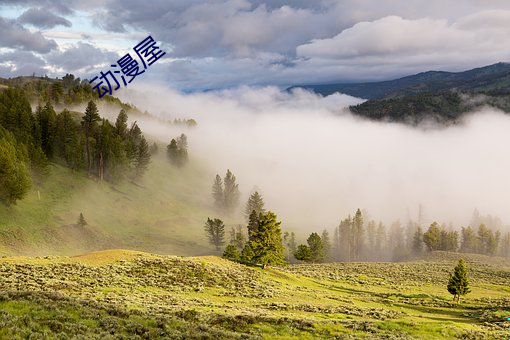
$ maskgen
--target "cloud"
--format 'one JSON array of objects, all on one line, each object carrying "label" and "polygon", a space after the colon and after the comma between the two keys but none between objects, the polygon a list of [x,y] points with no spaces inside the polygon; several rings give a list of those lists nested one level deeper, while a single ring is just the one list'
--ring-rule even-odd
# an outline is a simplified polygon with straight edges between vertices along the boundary
[{"label": "cloud", "polygon": [[30,8],[21,15],[18,19],[19,22],[25,24],[31,24],[36,27],[49,29],[60,25],[68,27],[72,25],[70,21],[60,16],[58,16],[50,12],[46,9],[40,8]]},{"label": "cloud", "polygon": [[39,32],[33,33],[24,28],[13,20],[11,20],[0,17],[0,30],[2,33],[0,36],[0,46],[37,52],[42,53],[47,53],[56,48],[57,46],[56,41],[47,39]]},{"label": "cloud", "polygon": [[37,75],[42,75],[47,73],[47,71],[44,67],[45,61],[31,52],[25,51],[19,51],[15,52],[11,52],[0,54],[0,64],[3,64],[0,67],[0,76],[5,77],[10,77],[14,74],[32,75],[34,73]]},{"label": "cloud", "polygon": [[114,64],[120,57],[115,53],[104,50],[87,43],[80,42],[63,51],[57,51],[53,52],[46,57],[47,61],[55,67],[61,68],[66,72],[88,72],[93,71],[95,66],[102,64]]}]

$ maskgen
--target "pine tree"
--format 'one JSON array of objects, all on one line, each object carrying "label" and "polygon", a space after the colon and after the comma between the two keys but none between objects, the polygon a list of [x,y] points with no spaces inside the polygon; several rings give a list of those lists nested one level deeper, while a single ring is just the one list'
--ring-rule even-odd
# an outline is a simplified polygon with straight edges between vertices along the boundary
[{"label": "pine tree", "polygon": [[86,138],[86,144],[87,164],[87,168],[89,175],[92,168],[92,161],[90,147],[90,138],[97,123],[100,119],[97,107],[95,103],[92,100],[88,102],[85,114],[82,119],[82,126],[84,130]]},{"label": "pine tree", "polygon": [[463,259],[460,259],[457,266],[455,267],[453,275],[451,273],[450,275],[447,287],[448,292],[453,295],[454,301],[460,302],[460,296],[465,295],[470,292],[469,285],[469,281],[468,276],[467,267]]},{"label": "pine tree", "polygon": [[254,255],[252,261],[255,264],[261,264],[263,269],[266,265],[276,264],[285,264],[284,253],[284,247],[282,243],[281,227],[280,226],[281,222],[277,222],[277,216],[269,210],[268,212],[259,214],[258,221],[258,228],[253,232],[251,240],[247,244],[253,251]]},{"label": "pine tree", "polygon": [[206,223],[204,229],[209,240],[209,243],[215,246],[217,251],[219,251],[221,246],[224,244],[225,230],[224,222],[216,218],[212,219],[208,218]]},{"label": "pine tree", "polygon": [[322,262],[324,259],[324,246],[320,236],[316,233],[311,233],[307,240],[308,246],[310,250],[311,255],[310,260],[313,262]]},{"label": "pine tree", "polygon": [[430,226],[428,230],[424,233],[423,237],[423,241],[428,248],[428,249],[432,251],[440,249],[441,239],[441,231],[437,222],[433,222]]},{"label": "pine tree", "polygon": [[461,247],[460,251],[466,253],[476,253],[479,248],[479,241],[473,228],[469,227],[465,228],[464,227],[461,229],[462,241]]},{"label": "pine tree", "polygon": [[257,215],[265,211],[264,206],[264,202],[261,195],[260,195],[258,191],[256,191],[252,194],[251,194],[246,204],[245,211],[245,216],[248,221],[250,219],[249,218],[253,211],[255,211]]},{"label": "pine tree", "polygon": [[339,230],[340,245],[339,250],[340,248],[340,254],[339,259],[343,261],[353,261],[352,254],[352,219],[350,215],[347,218],[341,221],[338,228]]},{"label": "pine tree", "polygon": [[28,191],[31,185],[30,174],[26,166],[26,159],[23,155],[23,148],[26,153],[26,148],[17,146],[14,136],[0,127],[0,201],[1,201],[8,205],[15,204],[17,200],[22,199]]},{"label": "pine tree", "polygon": [[423,247],[423,234],[422,230],[420,226],[418,226],[414,234],[413,239],[412,248],[414,253],[417,255],[421,254]]},{"label": "pine tree", "polygon": [[128,131],[128,123],[127,125],[128,119],[128,115],[127,115],[125,110],[121,109],[116,119],[115,126],[115,133],[119,136],[123,138],[127,137]]},{"label": "pine tree", "polygon": [[312,253],[309,246],[302,244],[298,246],[296,251],[294,253],[294,257],[298,260],[303,261],[310,262],[312,258]]},{"label": "pine tree", "polygon": [[151,156],[149,149],[149,146],[147,142],[143,136],[142,135],[140,142],[138,146],[138,150],[135,162],[135,179],[137,179],[141,178],[147,169],[150,162]]},{"label": "pine tree", "polygon": [[240,252],[243,249],[246,242],[246,237],[242,229],[244,228],[240,225],[236,226],[238,227],[232,227],[230,233],[230,244],[233,244]]},{"label": "pine tree", "polygon": [[360,209],[357,209],[354,217],[352,223],[352,234],[353,240],[352,245],[353,255],[353,259],[357,261],[360,259],[360,255],[363,244],[363,236],[364,232],[363,227],[363,217]]},{"label": "pine tree", "polygon": [[323,246],[324,258],[323,260],[326,261],[330,261],[332,257],[332,256],[331,252],[332,248],[328,230],[323,230],[323,231],[320,238],[321,238]]},{"label": "pine tree", "polygon": [[221,211],[224,207],[224,194],[223,183],[221,177],[217,174],[215,178],[215,180],[212,187],[212,194],[214,201],[214,205],[217,209]]},{"label": "pine tree", "polygon": [[237,247],[233,244],[230,244],[226,246],[226,247],[223,254],[223,258],[225,258],[229,260],[237,262],[239,261],[241,256]]},{"label": "pine tree", "polygon": [[255,255],[250,243],[246,243],[245,246],[242,251],[241,256],[241,263],[247,264],[251,264],[253,261]]},{"label": "pine tree", "polygon": [[228,169],[224,179],[224,208],[227,213],[232,213],[234,209],[238,206],[239,202],[240,194],[237,183],[236,182],[236,178],[234,174]]},{"label": "pine tree", "polygon": [[88,224],[85,219],[83,214],[81,213],[80,213],[78,221],[78,225],[83,227],[84,226],[88,225]]}]

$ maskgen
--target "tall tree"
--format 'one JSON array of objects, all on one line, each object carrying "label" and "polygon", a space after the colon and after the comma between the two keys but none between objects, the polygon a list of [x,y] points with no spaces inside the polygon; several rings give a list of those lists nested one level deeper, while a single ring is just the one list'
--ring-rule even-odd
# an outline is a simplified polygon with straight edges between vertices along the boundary
[{"label": "tall tree", "polygon": [[135,179],[137,179],[141,178],[147,169],[150,162],[151,156],[149,149],[149,146],[147,142],[144,137],[143,135],[138,146],[138,150],[135,165]]},{"label": "tall tree", "polygon": [[25,163],[26,159],[23,155],[22,146],[18,147],[14,138],[9,132],[4,130],[0,126],[0,201],[1,201],[8,205],[15,204],[17,200],[21,199],[25,196],[31,185],[30,175]]},{"label": "tall tree", "polygon": [[221,247],[224,243],[225,231],[225,226],[222,220],[216,218],[212,219],[208,218],[206,223],[204,229],[209,240],[209,243],[215,246],[216,250],[219,251]]},{"label": "tall tree", "polygon": [[353,261],[352,253],[353,255],[352,248],[353,244],[352,243],[352,219],[350,214],[346,219],[342,220],[339,225],[340,247],[341,252],[340,256],[340,260],[345,261]]},{"label": "tall tree", "polygon": [[454,296],[454,301],[460,302],[460,296],[465,295],[470,292],[469,284],[469,280],[468,276],[467,267],[463,259],[460,259],[457,266],[455,267],[453,275],[451,273],[450,275],[447,287],[448,292]]},{"label": "tall tree", "polygon": [[307,240],[308,246],[310,249],[311,257],[310,255],[310,260],[313,262],[321,262],[323,261],[325,257],[324,246],[323,242],[320,236],[316,233],[311,233]]},{"label": "tall tree", "polygon": [[474,253],[478,251],[479,247],[479,241],[475,232],[471,226],[465,227],[467,228],[462,227],[461,232],[462,240],[460,252],[470,253]]},{"label": "tall tree", "polygon": [[261,195],[260,195],[258,191],[256,191],[252,194],[251,194],[246,204],[245,211],[245,216],[247,220],[248,220],[253,211],[255,211],[257,215],[265,211],[264,206],[264,202]]},{"label": "tall tree", "polygon": [[127,125],[128,120],[128,116],[125,110],[121,109],[116,119],[115,126],[115,131],[117,135],[122,137],[123,138],[127,137],[128,131],[128,123]]},{"label": "tall tree", "polygon": [[413,236],[412,249],[414,254],[418,255],[422,253],[423,247],[423,234],[421,226],[418,225],[416,230],[415,231]]},{"label": "tall tree", "polygon": [[284,247],[282,243],[281,226],[280,228],[281,222],[277,222],[277,217],[273,212],[269,211],[264,213],[260,213],[258,219],[258,227],[251,239],[247,244],[252,250],[254,255],[252,259],[253,263],[262,265],[263,268],[268,265],[275,264],[285,264],[284,253]]},{"label": "tall tree", "polygon": [[86,144],[87,164],[87,168],[89,175],[92,168],[92,161],[90,147],[90,138],[92,134],[94,129],[97,125],[97,123],[100,119],[97,107],[95,103],[92,100],[88,102],[85,114],[82,119],[82,126],[84,130],[86,138]]},{"label": "tall tree", "polygon": [[227,213],[231,213],[239,204],[240,193],[238,188],[238,184],[236,182],[236,178],[234,174],[228,169],[224,179],[224,206]]},{"label": "tall tree", "polygon": [[295,233],[293,232],[289,233],[287,230],[284,234],[283,239],[285,247],[285,257],[288,262],[290,262],[292,258],[292,257],[296,251],[297,244],[296,243]]},{"label": "tall tree", "polygon": [[329,233],[325,228],[321,234],[321,238],[323,246],[324,257],[323,261],[331,261],[332,257],[332,247],[330,238]]},{"label": "tall tree", "polygon": [[221,211],[223,209],[224,205],[224,195],[223,182],[220,176],[217,174],[214,181],[212,188],[212,194],[214,201],[214,205],[217,209]]},{"label": "tall tree", "polygon": [[363,217],[360,209],[357,210],[353,219],[352,224],[353,247],[353,259],[357,262],[360,258],[360,256],[363,245],[363,237],[364,233],[363,226],[364,222],[363,221]]},{"label": "tall tree", "polygon": [[238,250],[238,251],[242,251],[247,240],[246,239],[245,232],[244,234],[242,225],[237,225],[239,226],[233,227],[231,228],[230,233],[230,244],[234,245]]}]

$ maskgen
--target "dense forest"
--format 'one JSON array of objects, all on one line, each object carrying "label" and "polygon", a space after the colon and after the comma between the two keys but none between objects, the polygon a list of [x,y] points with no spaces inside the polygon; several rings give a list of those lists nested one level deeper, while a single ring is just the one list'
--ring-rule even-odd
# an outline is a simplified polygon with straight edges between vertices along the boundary
[{"label": "dense forest", "polygon": [[[0,94],[0,161],[2,169],[0,199],[4,204],[12,204],[23,197],[33,181],[41,181],[49,170],[49,162],[55,162],[99,180],[116,181],[126,178],[135,181],[142,177],[150,161],[150,150],[147,142],[136,122],[128,126],[128,117],[126,111],[131,106],[121,103],[117,98],[105,97],[107,102],[118,103],[122,107],[114,124],[100,117],[91,86],[87,82],[76,79],[71,75],[67,75],[60,81],[51,81],[43,78],[37,81],[24,81],[23,77],[10,81],[10,86],[3,88]],[[86,103],[83,113],[64,109],[58,114],[53,105]],[[31,103],[38,103],[34,113]]]}]

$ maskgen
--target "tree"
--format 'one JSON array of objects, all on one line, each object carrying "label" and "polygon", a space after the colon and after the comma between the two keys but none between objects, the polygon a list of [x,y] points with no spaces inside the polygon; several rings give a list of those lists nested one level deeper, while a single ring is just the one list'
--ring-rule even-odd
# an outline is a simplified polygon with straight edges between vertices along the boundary
[{"label": "tree", "polygon": [[259,264],[264,268],[268,265],[275,264],[285,264],[284,253],[284,247],[282,243],[281,226],[280,228],[281,222],[277,222],[277,217],[273,212],[269,211],[264,213],[260,213],[258,219],[258,228],[254,231],[250,240],[247,244],[253,251],[252,263]]},{"label": "tree", "polygon": [[454,301],[460,302],[460,296],[465,295],[470,292],[469,285],[469,281],[468,276],[467,267],[463,259],[460,259],[457,266],[455,267],[453,275],[451,273],[450,275],[447,287],[448,292],[453,295]]},{"label": "tree", "polygon": [[215,178],[215,180],[212,187],[212,194],[214,201],[214,205],[218,210],[222,210],[224,206],[224,194],[223,183],[221,178],[218,173]]},{"label": "tree", "polygon": [[78,221],[78,225],[83,227],[84,226],[88,225],[88,224],[85,219],[83,214],[81,213],[80,213]]},{"label": "tree", "polygon": [[441,231],[437,222],[433,222],[423,236],[423,240],[426,245],[430,251],[438,250],[440,248],[441,236]]},{"label": "tree", "polygon": [[232,227],[230,233],[230,244],[234,245],[239,251],[242,251],[246,242],[246,238],[244,233],[243,232],[242,228],[244,228],[240,225],[236,226],[238,227]]},{"label": "tree", "polygon": [[245,246],[242,251],[241,256],[241,263],[248,264],[252,263],[255,255],[250,243],[246,243]]},{"label": "tree", "polygon": [[285,257],[288,262],[290,262],[296,251],[297,243],[296,245],[295,233],[293,232],[290,233],[286,231],[284,234],[283,239],[285,247]]},{"label": "tree", "polygon": [[323,242],[320,236],[316,233],[311,233],[307,240],[308,246],[310,250],[311,255],[310,260],[313,262],[322,262],[324,259],[325,255]]},{"label": "tree", "polygon": [[135,162],[135,177],[136,179],[141,178],[147,169],[150,162],[151,156],[149,149],[149,146],[147,142],[143,136],[142,135],[140,142],[138,146],[138,150]]},{"label": "tree", "polygon": [[340,249],[339,259],[343,261],[353,261],[352,254],[352,219],[350,215],[348,217],[340,222],[338,229],[339,231],[340,245],[339,249]]},{"label": "tree", "polygon": [[119,136],[123,138],[127,137],[128,131],[128,123],[127,125],[128,119],[128,115],[127,115],[125,110],[121,109],[116,119],[115,126],[115,133]]},{"label": "tree", "polygon": [[413,237],[412,247],[414,254],[418,255],[421,254],[421,253],[423,249],[423,233],[420,225],[416,229],[414,234]]},{"label": "tree", "polygon": [[86,138],[86,144],[87,164],[87,168],[89,175],[92,168],[92,163],[90,147],[90,137],[92,134],[93,130],[97,125],[97,123],[100,119],[97,107],[95,103],[92,100],[88,102],[85,114],[82,119],[82,126],[84,130]]},{"label": "tree", "polygon": [[257,215],[265,211],[264,206],[264,202],[261,195],[260,195],[258,191],[256,191],[252,194],[251,194],[246,204],[245,211],[245,216],[248,220],[253,211],[255,211]]},{"label": "tree", "polygon": [[309,262],[310,260],[311,262],[312,254],[310,249],[311,248],[306,245],[302,244],[298,246],[296,251],[294,252],[294,256],[297,260]]},{"label": "tree", "polygon": [[181,133],[181,136],[176,139],[172,139],[170,143],[167,147],[167,155],[172,164],[180,168],[186,164],[188,160],[188,153],[187,148],[188,144],[186,135]]},{"label": "tree", "polygon": [[352,241],[353,259],[357,261],[360,259],[361,248],[363,247],[363,236],[364,232],[363,227],[363,217],[360,209],[358,208],[352,221]]},{"label": "tree", "polygon": [[321,237],[322,242],[323,246],[323,250],[324,256],[323,260],[328,261],[332,258],[331,254],[332,248],[328,230],[323,230]]},{"label": "tree", "polygon": [[479,241],[474,230],[469,226],[466,228],[463,227],[461,230],[462,240],[460,251],[466,253],[476,253],[479,248]]},{"label": "tree", "polygon": [[221,246],[224,244],[225,230],[224,222],[216,218],[212,219],[208,218],[206,223],[204,229],[209,240],[209,243],[215,246],[217,251],[219,251]]},{"label": "tree", "polygon": [[226,246],[226,247],[223,254],[223,257],[229,260],[237,262],[239,261],[241,256],[237,248],[234,244],[230,244]]},{"label": "tree", "polygon": [[253,210],[251,214],[250,214],[247,228],[248,230],[248,240],[253,240],[254,236],[256,233],[259,227],[259,219],[260,213],[258,214],[254,211]]},{"label": "tree", "polygon": [[228,169],[224,179],[224,207],[227,213],[231,213],[239,204],[240,193],[238,188],[238,184],[236,182],[236,178],[234,174]]},{"label": "tree", "polygon": [[17,200],[22,199],[26,194],[31,186],[30,174],[26,166],[26,156],[23,155],[23,149],[26,154],[26,149],[22,146],[17,146],[14,136],[0,127],[0,201],[2,201],[8,205],[15,204]]}]

